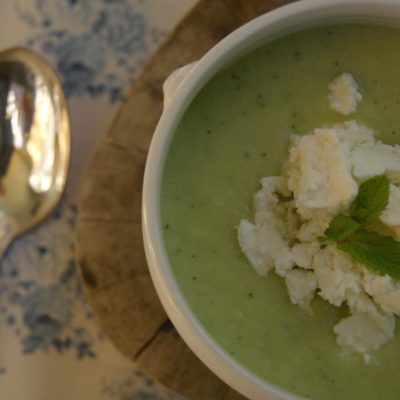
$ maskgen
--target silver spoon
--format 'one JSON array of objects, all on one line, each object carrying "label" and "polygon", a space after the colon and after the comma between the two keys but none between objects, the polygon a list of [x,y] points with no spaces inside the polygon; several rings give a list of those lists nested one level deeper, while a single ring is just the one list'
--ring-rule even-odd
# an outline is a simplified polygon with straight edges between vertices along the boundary
[{"label": "silver spoon", "polygon": [[70,162],[70,126],[67,105],[60,83],[54,71],[35,52],[22,48],[12,48],[0,53],[0,259],[10,243],[18,236],[35,227],[47,217],[58,203],[64,191]]}]

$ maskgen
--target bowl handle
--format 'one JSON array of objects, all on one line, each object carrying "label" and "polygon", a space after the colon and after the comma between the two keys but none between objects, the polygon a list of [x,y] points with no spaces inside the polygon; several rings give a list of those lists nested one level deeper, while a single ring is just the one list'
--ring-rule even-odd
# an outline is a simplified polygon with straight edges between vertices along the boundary
[{"label": "bowl handle", "polygon": [[164,101],[164,108],[166,108],[170,102],[176,90],[184,80],[189,73],[197,63],[196,61],[177,69],[171,74],[165,81],[163,85]]}]

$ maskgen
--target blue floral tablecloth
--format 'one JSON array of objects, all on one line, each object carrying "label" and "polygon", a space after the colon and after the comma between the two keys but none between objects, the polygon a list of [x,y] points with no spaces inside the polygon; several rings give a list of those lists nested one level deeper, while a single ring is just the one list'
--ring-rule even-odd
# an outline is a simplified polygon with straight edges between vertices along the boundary
[{"label": "blue floral tablecloth", "polygon": [[116,399],[120,400],[175,399],[179,397],[146,376],[131,362],[118,353],[96,324],[82,288],[77,271],[75,251],[75,224],[78,211],[76,204],[83,178],[96,146],[106,132],[119,105],[133,80],[166,35],[193,5],[196,0],[2,0],[0,16],[0,50],[15,46],[26,46],[40,53],[58,72],[68,99],[72,125],[72,166],[66,193],[62,202],[48,220],[37,229],[12,244],[1,261],[0,278],[0,400],[79,400]]}]

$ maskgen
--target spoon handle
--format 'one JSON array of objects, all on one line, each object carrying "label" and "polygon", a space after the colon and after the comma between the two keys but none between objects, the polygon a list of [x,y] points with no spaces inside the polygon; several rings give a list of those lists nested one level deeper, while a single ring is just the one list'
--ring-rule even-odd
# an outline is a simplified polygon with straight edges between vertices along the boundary
[{"label": "spoon handle", "polygon": [[7,215],[2,211],[0,209],[0,259],[3,257],[5,252],[15,236],[16,230],[16,224],[14,220]]}]

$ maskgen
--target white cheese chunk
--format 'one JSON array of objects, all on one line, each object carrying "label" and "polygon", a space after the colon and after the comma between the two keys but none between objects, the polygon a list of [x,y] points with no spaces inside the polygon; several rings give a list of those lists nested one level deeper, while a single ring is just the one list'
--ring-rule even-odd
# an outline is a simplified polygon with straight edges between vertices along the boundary
[{"label": "white cheese chunk", "polygon": [[288,292],[290,298],[292,303],[298,305],[302,308],[310,312],[311,313],[310,302],[314,296],[315,291],[317,287],[317,281],[314,274],[310,272],[298,269],[293,269],[287,273],[285,279]]},{"label": "white cheese chunk", "polygon": [[386,208],[383,213],[379,217],[382,222],[389,226],[395,226],[400,225],[400,188],[392,184],[390,184],[389,200]]},{"label": "white cheese chunk", "polygon": [[292,258],[295,265],[304,269],[312,269],[312,264],[313,256],[318,252],[320,248],[320,244],[316,241],[312,242],[296,243],[291,249]]},{"label": "white cheese chunk", "polygon": [[347,115],[355,112],[357,107],[358,102],[362,101],[362,96],[359,91],[359,87],[357,83],[354,79],[351,74],[347,73],[343,73],[332,81],[329,85],[330,92],[328,96],[329,102],[332,109],[345,115]]},{"label": "white cheese chunk", "polygon": [[334,326],[334,331],[337,336],[337,343],[341,346],[365,354],[365,361],[370,362],[369,352],[377,349],[392,339],[394,335],[395,321],[393,316],[387,318],[380,323],[378,323],[365,314],[354,314],[346,318],[342,319],[339,323]]},{"label": "white cheese chunk", "polygon": [[276,193],[287,194],[284,179],[280,177],[268,177],[262,179],[262,189],[254,195],[254,200],[256,212],[254,224],[246,220],[242,220],[238,227],[238,240],[241,248],[258,274],[262,276],[266,276],[270,269],[275,267],[276,272],[282,276],[293,267],[293,263],[288,242],[288,230],[283,218],[287,213],[287,206],[278,204],[278,197]]},{"label": "white cheese chunk", "polygon": [[364,180],[378,175],[387,174],[388,178],[394,183],[400,183],[400,151],[396,147],[384,144],[377,144],[375,145],[363,145],[355,148],[352,152],[353,175],[360,180]]},{"label": "white cheese chunk", "polygon": [[297,232],[296,236],[299,240],[304,242],[308,242],[316,240],[321,236],[323,236],[325,231],[328,227],[330,222],[335,214],[322,210],[318,210],[311,213],[306,213],[305,209],[300,211],[304,216],[306,215],[308,219],[300,226]]},{"label": "white cheese chunk", "polygon": [[377,323],[379,324],[386,319],[387,316],[382,310],[366,292],[363,287],[358,293],[348,293],[347,303],[352,314],[363,314],[367,315]]},{"label": "white cheese chunk", "polygon": [[294,194],[295,203],[298,208],[321,209],[325,208],[336,209],[347,206],[357,194],[358,187],[350,172],[344,153],[339,140],[332,129],[316,129],[313,135],[309,135],[301,137],[296,144],[291,148],[289,161],[287,169],[288,180],[287,181],[288,187]]},{"label": "white cheese chunk", "polygon": [[352,160],[352,153],[354,149],[362,145],[368,145],[375,146],[375,132],[371,129],[367,127],[363,126],[359,124],[354,120],[350,120],[341,124],[335,125],[332,128],[335,134],[339,139],[347,161],[350,170],[351,172],[353,167]]},{"label": "white cheese chunk", "polygon": [[335,306],[340,306],[354,294],[360,294],[361,277],[354,261],[346,254],[337,249],[335,245],[329,244],[315,255],[313,259],[313,269],[318,282],[319,292],[320,296]]},{"label": "white cheese chunk", "polygon": [[376,303],[379,304],[383,311],[388,314],[396,314],[400,315],[400,281],[394,281],[390,276],[386,275],[383,276],[377,275],[367,270],[364,273],[364,279],[363,277],[365,291],[371,296]]},{"label": "white cheese chunk", "polygon": [[273,259],[267,248],[263,248],[262,243],[259,243],[259,237],[257,229],[255,225],[250,222],[246,220],[242,220],[238,227],[238,240],[241,248],[244,253],[257,273],[262,276],[266,276],[270,269],[273,268]]}]

